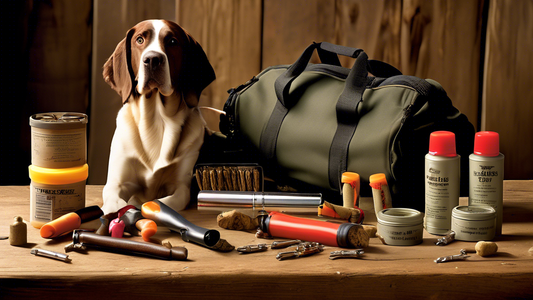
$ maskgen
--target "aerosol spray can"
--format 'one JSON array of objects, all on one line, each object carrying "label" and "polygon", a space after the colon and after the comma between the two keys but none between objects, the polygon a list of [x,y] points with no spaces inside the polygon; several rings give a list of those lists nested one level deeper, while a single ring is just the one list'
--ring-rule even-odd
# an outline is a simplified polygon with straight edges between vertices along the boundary
[{"label": "aerosol spray can", "polygon": [[460,156],[456,154],[455,139],[455,134],[447,131],[437,131],[430,134],[429,152],[425,157],[425,228],[429,233],[439,235],[445,235],[451,228],[451,217],[452,209],[459,204],[460,186]]},{"label": "aerosol spray can", "polygon": [[504,165],[504,155],[499,152],[499,137],[498,133],[489,131],[484,131],[476,133],[474,144],[474,153],[469,156],[469,205],[488,205],[493,207],[496,211],[496,236],[501,235],[502,231],[503,205],[503,187]]}]

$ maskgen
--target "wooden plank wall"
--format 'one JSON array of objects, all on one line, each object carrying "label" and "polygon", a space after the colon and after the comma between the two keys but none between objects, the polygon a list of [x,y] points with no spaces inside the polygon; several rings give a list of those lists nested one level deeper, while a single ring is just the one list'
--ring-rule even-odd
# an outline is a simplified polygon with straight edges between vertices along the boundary
[{"label": "wooden plank wall", "polygon": [[[0,103],[2,113],[0,184],[26,184],[30,149],[28,118],[31,113],[50,111],[85,111],[90,113],[89,144],[90,184],[104,184],[106,178],[108,154],[116,113],[120,106],[119,96],[107,86],[101,76],[102,65],[129,28],[141,20],[149,18],[175,19],[201,43],[215,69],[218,78],[202,95],[201,104],[221,108],[227,97],[226,90],[244,82],[267,66],[293,63],[307,45],[314,41],[324,41],[365,49],[371,58],[385,61],[397,67],[406,74],[435,79],[443,85],[456,107],[466,114],[478,130],[492,130],[501,133],[501,151],[506,155],[505,179],[533,179],[533,165],[528,159],[533,150],[533,90],[533,59],[529,52],[533,43],[533,2],[529,0],[374,0],[130,0],[116,1],[94,0],[2,1],[3,23],[12,24],[5,37],[15,48],[13,56],[5,61],[5,69],[18,72],[3,72],[2,90],[7,92]],[[350,67],[352,59],[342,59],[343,65]]]},{"label": "wooden plank wall", "polygon": [[230,88],[245,82],[260,71],[261,67],[262,0],[183,0],[176,2],[176,18],[179,24],[183,27],[201,44],[215,71],[217,78],[203,93],[200,100],[200,105],[206,105],[221,109],[228,96],[227,91]]},{"label": "wooden plank wall", "polygon": [[90,123],[88,150],[88,157],[90,169],[88,183],[93,184],[105,184],[106,179],[110,146],[115,127],[116,116],[122,104],[120,96],[105,83],[102,76],[102,68],[107,59],[111,56],[117,45],[125,36],[129,29],[142,20],[156,18],[162,18],[175,21],[175,0],[167,0],[148,1],[140,0],[116,1],[94,0],[94,31],[92,43],[93,47],[93,54],[91,78],[92,89],[90,113]]},{"label": "wooden plank wall", "polygon": [[[193,35],[202,37],[203,45],[209,56],[216,52],[216,58],[210,57],[223,83],[218,82],[207,90],[209,97],[204,98],[203,104],[221,108],[226,98],[225,89],[244,82],[260,70],[272,65],[293,63],[307,46],[314,41],[325,41],[365,49],[370,58],[385,61],[395,66],[407,75],[434,79],[441,83],[457,108],[466,115],[478,130],[494,130],[501,134],[501,150],[506,156],[505,179],[533,179],[533,164],[522,163],[533,150],[533,121],[527,116],[532,114],[532,93],[529,87],[532,82],[531,56],[527,56],[533,33],[531,1],[477,0],[462,1],[446,0],[378,0],[374,1],[358,0],[277,0],[257,1],[206,0],[202,1],[182,0],[177,7],[180,24],[189,30]],[[216,28],[228,28],[243,35],[229,38],[219,31],[215,33],[213,24],[219,24]],[[259,69],[255,60],[258,56],[256,34],[258,26],[262,29],[260,63]],[[228,24],[247,24],[250,28],[235,29]],[[344,57],[341,61],[345,67],[351,66],[353,60]],[[236,40],[245,50],[232,47]],[[229,69],[235,68],[236,73],[227,77]],[[257,7],[262,4],[262,11],[258,17]],[[224,8],[230,7],[235,10],[230,14]],[[232,49],[237,52],[226,53],[226,49]],[[510,121],[502,123],[502,117]],[[316,55],[312,61],[317,63]]]},{"label": "wooden plank wall", "polygon": [[525,0],[512,1],[498,0],[491,0],[488,19],[485,62],[483,85],[482,120],[482,129],[500,132],[501,151],[505,156],[505,179],[533,179],[533,163],[530,158],[533,153],[533,56],[531,52],[533,48],[533,1]]},{"label": "wooden plank wall", "polygon": [[0,119],[0,185],[29,184],[28,167],[31,163],[31,150],[29,117],[36,113],[59,111],[73,111],[86,112],[88,106],[90,90],[89,78],[91,62],[92,0],[81,0],[77,1],[1,1],[0,6],[2,13],[3,42],[6,49],[2,51],[3,59],[2,65],[0,111],[2,115]]}]

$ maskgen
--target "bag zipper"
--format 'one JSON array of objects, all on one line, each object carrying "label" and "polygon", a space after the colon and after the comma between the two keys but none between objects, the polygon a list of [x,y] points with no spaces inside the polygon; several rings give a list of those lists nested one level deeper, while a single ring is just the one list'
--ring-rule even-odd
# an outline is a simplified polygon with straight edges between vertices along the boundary
[{"label": "bag zipper", "polygon": [[245,83],[238,86],[239,87],[228,89],[229,97],[224,106],[223,110],[227,113],[220,116],[220,129],[222,133],[226,135],[228,139],[234,138],[237,130],[236,125],[235,102],[238,97],[238,94],[243,90],[252,85],[259,80],[258,76],[254,76]]}]

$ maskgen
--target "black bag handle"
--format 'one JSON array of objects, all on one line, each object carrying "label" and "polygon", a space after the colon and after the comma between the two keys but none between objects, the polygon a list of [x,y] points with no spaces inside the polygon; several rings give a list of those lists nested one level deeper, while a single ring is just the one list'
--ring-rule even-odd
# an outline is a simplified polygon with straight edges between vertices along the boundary
[{"label": "black bag handle", "polygon": [[[377,77],[387,78],[403,74],[400,71],[391,65],[387,63],[377,60],[368,60],[368,71]],[[342,66],[338,57],[335,53],[326,51],[319,47],[317,50],[319,58],[322,63],[337,66]]]},{"label": "black bag handle", "polygon": [[[334,61],[332,54],[337,54],[359,59],[360,53],[365,53],[362,49],[346,47],[324,42],[320,43],[314,43],[307,47],[297,61],[288,68],[287,71],[278,77],[275,82],[275,88],[276,96],[283,106],[290,107],[296,103],[289,103],[289,92],[292,82],[304,71],[308,64],[315,49],[328,61],[324,63],[337,62],[338,62],[338,58]],[[360,79],[368,74],[367,68],[367,64],[365,63],[364,69],[354,70],[357,60],[349,74],[356,72],[360,74],[352,78]],[[346,86],[359,85],[363,83],[366,85],[366,82],[350,82],[347,79]],[[365,55],[361,59],[368,61],[368,57]]]},{"label": "black bag handle", "polygon": [[[276,79],[274,86],[278,100],[267,124],[263,130],[260,139],[260,148],[265,158],[271,160],[275,158],[277,139],[281,125],[289,110],[295,103],[290,103],[289,91],[292,83],[305,69],[315,49],[320,49],[330,53],[356,58],[355,62],[347,77],[345,87],[337,102],[336,109],[338,127],[332,142],[329,155],[329,178],[331,187],[340,190],[342,173],[347,170],[347,158],[349,145],[358,123],[357,107],[362,100],[362,97],[368,82],[368,57],[363,50],[331,44],[326,42],[314,43],[305,49],[303,53],[294,64],[289,67],[285,72]],[[328,61],[334,56],[328,54]]]}]

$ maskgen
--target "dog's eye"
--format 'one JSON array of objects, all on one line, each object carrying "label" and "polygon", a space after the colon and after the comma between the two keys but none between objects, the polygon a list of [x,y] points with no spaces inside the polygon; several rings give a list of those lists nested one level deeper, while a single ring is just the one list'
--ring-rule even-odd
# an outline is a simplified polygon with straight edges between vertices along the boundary
[{"label": "dog's eye", "polygon": [[178,45],[178,40],[175,38],[171,38],[168,43],[168,44],[172,46],[177,45]]},{"label": "dog's eye", "polygon": [[140,45],[144,43],[144,38],[141,36],[140,36],[136,38],[136,42]]}]

